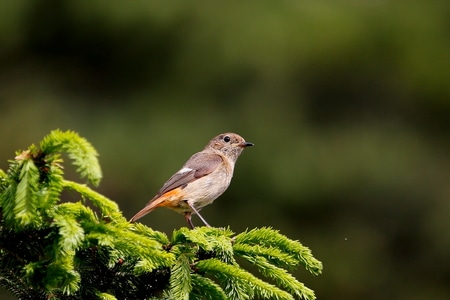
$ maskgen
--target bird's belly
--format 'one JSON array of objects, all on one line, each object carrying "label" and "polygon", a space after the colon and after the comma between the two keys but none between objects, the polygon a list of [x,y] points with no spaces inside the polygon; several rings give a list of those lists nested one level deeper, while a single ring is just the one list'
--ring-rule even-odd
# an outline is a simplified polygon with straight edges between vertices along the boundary
[{"label": "bird's belly", "polygon": [[195,181],[188,184],[184,189],[186,194],[190,195],[189,199],[185,199],[198,210],[211,203],[221,195],[225,192],[229,185],[231,180],[231,176],[225,173],[219,174],[211,174],[207,176],[202,177]]}]

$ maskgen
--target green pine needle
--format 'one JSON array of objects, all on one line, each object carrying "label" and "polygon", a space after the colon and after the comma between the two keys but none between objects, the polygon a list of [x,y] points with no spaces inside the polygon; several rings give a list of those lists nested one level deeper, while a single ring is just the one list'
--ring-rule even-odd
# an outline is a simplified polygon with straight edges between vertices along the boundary
[{"label": "green pine needle", "polygon": [[114,218],[124,218],[120,213],[119,207],[118,207],[117,203],[110,200],[104,196],[97,193],[85,185],[70,181],[64,180],[62,183],[63,187],[77,192],[85,198],[89,199],[95,206],[99,208],[104,216],[108,216]]},{"label": "green pine needle", "polygon": [[302,245],[300,242],[291,240],[277,231],[267,227],[247,231],[236,236],[235,240],[236,244],[241,243],[251,245],[260,245],[266,247],[276,247],[300,261],[308,271],[315,275],[321,274],[322,270],[322,263],[313,257],[310,249]]},{"label": "green pine needle", "polygon": [[38,189],[39,173],[37,168],[34,164],[33,161],[29,159],[25,159],[22,163],[21,171],[19,177],[19,182],[16,189],[15,204],[14,210],[15,218],[21,226],[26,226],[32,224],[36,225],[40,220],[38,213],[37,214],[40,201],[40,194],[38,193],[39,187]]},{"label": "green pine needle", "polygon": [[286,299],[290,300],[294,299],[290,294],[269,283],[265,282],[237,266],[227,264],[217,259],[209,259],[198,262],[196,266],[199,270],[217,278],[225,284],[224,289],[230,299],[252,299],[254,295],[264,299],[275,299],[279,300]]},{"label": "green pine needle", "polygon": [[278,248],[274,247],[267,247],[259,245],[250,245],[239,243],[234,243],[233,247],[235,255],[242,256],[249,255],[253,257],[260,256],[264,257],[271,263],[278,266],[291,269],[296,266],[301,262],[294,257],[294,256],[288,253],[284,252]]},{"label": "green pine needle", "polygon": [[2,210],[3,217],[6,223],[9,224],[15,224],[16,220],[15,219],[15,215],[16,217],[14,210],[15,210],[16,198],[17,182],[12,180],[10,180],[10,185],[5,188],[1,193],[0,196],[0,203]]},{"label": "green pine needle", "polygon": [[189,230],[189,229],[185,227],[178,230],[174,231],[173,236],[173,244],[184,243],[192,243],[200,247],[201,250],[205,252],[212,252],[216,255],[220,257],[224,261],[228,263],[234,263],[235,261],[233,252],[232,239],[229,237],[234,233],[231,231],[218,228],[202,227],[197,227],[193,230]]},{"label": "green pine needle", "polygon": [[287,289],[290,293],[306,300],[311,300],[315,299],[314,292],[303,284],[296,280],[294,276],[293,276],[284,269],[278,267],[271,264],[264,257],[242,256],[247,260],[256,266],[257,266],[259,271],[265,276],[273,279],[280,285]]},{"label": "green pine needle", "polygon": [[160,243],[160,244],[167,245],[169,244],[169,240],[166,234],[154,230],[146,226],[141,223],[133,223],[132,231],[133,229],[139,237],[144,237],[147,239],[154,240]]},{"label": "green pine needle", "polygon": [[219,285],[209,278],[201,276],[197,274],[191,274],[192,286],[192,291],[190,295],[191,299],[223,300],[228,300],[227,296],[223,290]]},{"label": "green pine needle", "polygon": [[59,244],[61,251],[72,251],[76,250],[80,247],[82,242],[84,241],[85,233],[83,229],[79,223],[73,218],[69,218],[63,215],[55,215],[54,217],[52,226],[58,227],[60,237]]},{"label": "green pine needle", "polygon": [[118,299],[114,296],[108,293],[101,293],[99,292],[95,295],[99,298],[97,299],[104,300],[116,300]]},{"label": "green pine needle", "polygon": [[181,254],[171,269],[170,285],[170,289],[171,293],[175,299],[185,300],[189,300],[189,295],[192,288],[191,278],[190,273],[190,269],[191,259],[187,256],[185,254]]},{"label": "green pine needle", "polygon": [[54,130],[41,141],[40,146],[41,151],[46,155],[49,156],[63,152],[67,152],[69,158],[73,160],[73,164],[77,167],[77,172],[79,172],[83,178],[87,178],[93,185],[98,185],[102,176],[101,169],[97,159],[98,153],[92,145],[83,138],[79,136],[76,132],[68,131],[63,132],[59,130]]}]

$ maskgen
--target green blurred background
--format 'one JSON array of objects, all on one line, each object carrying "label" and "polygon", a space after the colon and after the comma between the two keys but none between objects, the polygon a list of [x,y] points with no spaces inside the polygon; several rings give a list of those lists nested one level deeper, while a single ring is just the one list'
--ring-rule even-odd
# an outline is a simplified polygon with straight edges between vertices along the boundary
[{"label": "green blurred background", "polygon": [[[236,232],[260,226],[271,226],[311,248],[314,255],[324,263],[324,274],[314,278],[302,269],[296,275],[322,299],[450,299],[450,153],[450,2],[429,0],[404,2],[396,1],[250,1],[243,2],[177,1],[4,1],[0,1],[0,168],[5,169],[16,151],[38,142],[54,128],[76,130],[99,150],[104,178],[98,190],[118,203],[128,219],[140,209],[191,154],[202,149],[209,139],[222,132],[235,131],[257,145],[246,150],[239,160],[231,187],[214,205],[205,208],[202,215],[214,226],[229,226]],[[143,223],[169,234],[176,228],[186,225],[183,216],[161,208],[142,219]],[[67,164],[67,176],[74,178],[73,171]],[[76,195],[68,194],[67,199],[76,200]],[[6,291],[0,298],[9,299]]]}]

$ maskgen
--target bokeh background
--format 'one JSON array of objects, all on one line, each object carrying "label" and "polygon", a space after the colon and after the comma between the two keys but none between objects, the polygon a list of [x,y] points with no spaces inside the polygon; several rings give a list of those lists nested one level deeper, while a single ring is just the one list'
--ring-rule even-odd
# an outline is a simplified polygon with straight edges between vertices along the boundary
[{"label": "bokeh background", "polygon": [[[322,299],[450,299],[450,153],[450,2],[437,0],[409,1],[231,1],[221,2],[199,1],[4,1],[0,1],[0,168],[6,169],[15,152],[39,141],[53,129],[74,130],[91,142],[99,152],[104,178],[98,190],[118,203],[128,219],[147,202],[167,179],[195,152],[201,150],[209,139],[222,132],[235,131],[257,145],[246,150],[239,160],[231,187],[214,205],[205,208],[202,215],[214,226],[229,226],[236,232],[262,226],[271,226],[311,248],[314,255],[324,263],[324,274],[314,278],[302,269],[296,275]],[[142,219],[143,223],[168,234],[185,224],[183,216],[161,208]],[[66,164],[67,176],[73,177],[73,170]],[[11,298],[5,291],[1,299]]]}]

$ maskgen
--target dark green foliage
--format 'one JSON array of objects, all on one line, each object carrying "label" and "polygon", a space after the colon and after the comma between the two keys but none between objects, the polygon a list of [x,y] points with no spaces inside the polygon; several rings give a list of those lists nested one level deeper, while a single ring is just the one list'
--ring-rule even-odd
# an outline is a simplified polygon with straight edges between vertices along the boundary
[{"label": "dark green foliage", "polygon": [[[98,184],[101,174],[95,149],[85,140],[72,132],[62,132],[57,130],[45,137],[38,148],[34,146],[18,154],[11,164],[8,173],[0,172],[0,202],[1,206],[0,233],[0,285],[5,287],[19,299],[144,299],[148,298],[171,299],[315,299],[314,293],[293,277],[289,271],[301,264],[314,275],[321,274],[322,264],[313,258],[309,249],[270,228],[255,229],[236,235],[229,229],[200,227],[193,230],[182,228],[173,232],[171,240],[163,233],[155,231],[141,224],[130,224],[122,215],[116,203],[93,191],[88,186],[64,180],[60,151],[66,151],[80,174],[88,179],[91,183]],[[60,194],[66,188],[78,193],[83,201],[75,203],[60,203]],[[246,260],[258,269],[263,278],[271,279],[269,283],[245,270],[236,261],[237,257]],[[98,209],[100,216],[82,202],[89,200]]]}]

